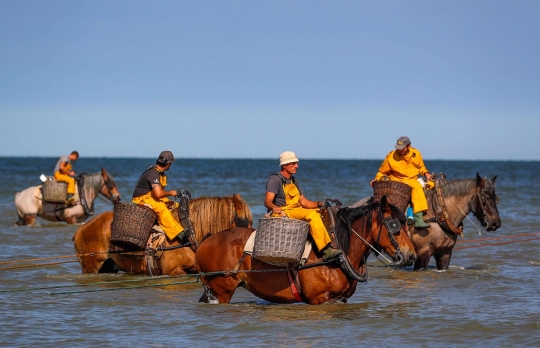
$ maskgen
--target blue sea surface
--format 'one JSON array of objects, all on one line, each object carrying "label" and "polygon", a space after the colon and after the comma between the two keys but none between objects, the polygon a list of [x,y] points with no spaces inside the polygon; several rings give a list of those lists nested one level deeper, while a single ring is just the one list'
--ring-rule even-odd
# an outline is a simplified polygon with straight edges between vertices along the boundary
[{"label": "blue sea surface", "polygon": [[[433,259],[427,270],[416,272],[409,268],[398,270],[388,268],[370,257],[368,283],[359,286],[347,304],[314,306],[302,305],[275,305],[259,299],[242,289],[237,290],[231,305],[205,305],[197,302],[202,293],[201,285],[196,283],[136,289],[130,281],[149,277],[123,273],[115,274],[83,275],[77,262],[58,263],[26,268],[11,267],[26,264],[13,261],[43,258],[42,263],[50,263],[51,259],[74,254],[72,236],[79,226],[39,220],[40,227],[14,227],[17,216],[13,201],[16,193],[30,186],[39,185],[40,174],[51,175],[57,158],[0,157],[0,167],[4,169],[0,197],[0,303],[3,312],[0,326],[0,346],[141,346],[162,347],[191,345],[208,347],[235,346],[350,346],[369,343],[379,346],[434,346],[540,345],[540,263],[539,248],[540,184],[536,176],[540,171],[540,162],[424,160],[430,172],[446,174],[448,180],[475,177],[477,173],[489,179],[497,176],[496,183],[502,227],[494,232],[486,233],[472,214],[465,221],[465,237],[459,239],[453,254],[450,268],[445,272],[436,271]],[[228,196],[238,192],[252,209],[255,225],[265,212],[263,203],[266,179],[279,170],[278,159],[187,159],[179,158],[167,172],[170,189],[188,189],[194,198],[204,196]],[[373,179],[381,161],[369,160],[300,160],[297,177],[308,199],[339,198],[346,206],[373,194],[368,182]],[[129,202],[139,176],[155,159],[127,158],[87,158],[83,156],[74,165],[76,172],[95,173],[104,168],[115,178],[124,202]],[[95,201],[96,214],[113,209],[110,202],[100,198]],[[472,241],[477,242],[475,248],[462,248]],[[168,280],[156,278],[154,282],[166,284]],[[91,285],[99,282],[109,282],[103,285]]]}]

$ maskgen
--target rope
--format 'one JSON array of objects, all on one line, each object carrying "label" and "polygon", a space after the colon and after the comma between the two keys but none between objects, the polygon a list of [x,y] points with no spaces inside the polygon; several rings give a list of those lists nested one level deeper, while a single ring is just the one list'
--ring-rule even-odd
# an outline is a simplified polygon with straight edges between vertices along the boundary
[{"label": "rope", "polygon": [[489,240],[496,240],[503,239],[516,238],[530,236],[535,235],[539,235],[540,233],[540,232],[536,232],[532,233],[526,233],[508,236],[501,236],[488,238],[484,238],[472,240],[461,240],[460,243],[472,243],[483,242]]},{"label": "rope", "polygon": [[15,269],[28,268],[36,267],[41,266],[45,266],[61,264],[67,263],[78,262],[78,260],[71,260],[69,261],[62,261],[49,263],[45,263],[30,265],[15,266],[11,267],[0,268],[0,271],[5,270]]},{"label": "rope", "polygon": [[522,242],[536,240],[540,240],[540,237],[537,238],[523,239],[512,241],[505,241],[501,242],[489,243],[484,244],[474,245],[460,247],[456,247],[452,250],[458,250],[472,248],[476,248],[484,246],[500,245],[507,244]]},{"label": "rope", "polygon": [[51,260],[55,259],[72,258],[77,256],[75,255],[69,255],[65,256],[52,257],[44,258],[37,258],[24,260],[20,260],[4,261],[0,262],[0,266],[2,264],[21,263],[25,263],[37,261]]},{"label": "rope", "polygon": [[78,291],[74,291],[50,293],[51,296],[59,295],[63,295],[79,293],[99,292],[106,291],[129,290],[133,289],[153,287],[169,286],[174,285],[188,284],[192,283],[196,283],[198,282],[196,279],[195,281],[177,282],[170,283],[166,284],[154,284],[135,286],[106,289],[83,290]]}]

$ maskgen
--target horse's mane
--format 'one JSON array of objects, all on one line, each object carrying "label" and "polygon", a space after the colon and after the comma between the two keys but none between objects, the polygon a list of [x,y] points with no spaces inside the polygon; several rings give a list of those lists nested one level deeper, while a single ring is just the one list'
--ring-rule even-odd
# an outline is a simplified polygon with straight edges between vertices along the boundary
[{"label": "horse's mane", "polygon": [[[346,254],[349,250],[350,244],[350,237],[352,230],[351,225],[357,220],[363,218],[361,231],[355,231],[362,236],[364,230],[371,230],[372,226],[372,219],[370,218],[374,211],[377,213],[377,223],[382,224],[384,217],[384,213],[381,207],[381,203],[379,200],[378,202],[374,202],[354,208],[347,207],[339,210],[337,214],[338,223],[336,231],[336,235],[339,246]],[[399,220],[403,226],[406,222],[406,218],[404,213],[396,206],[389,204],[391,215]]]},{"label": "horse's mane", "polygon": [[[468,179],[461,179],[448,181],[443,183],[442,188],[443,195],[446,197],[451,196],[458,197],[463,196],[469,193],[472,189],[476,187],[476,179],[472,178]],[[436,190],[432,189],[427,191],[427,198],[428,198],[434,195]]]},{"label": "horse's mane", "polygon": [[195,234],[197,240],[201,241],[205,235],[209,233],[213,234],[224,230],[230,228],[234,221],[238,227],[247,227],[252,225],[252,215],[249,207],[238,194],[233,196],[219,197],[202,197],[196,198],[190,201],[190,220],[192,221]]}]

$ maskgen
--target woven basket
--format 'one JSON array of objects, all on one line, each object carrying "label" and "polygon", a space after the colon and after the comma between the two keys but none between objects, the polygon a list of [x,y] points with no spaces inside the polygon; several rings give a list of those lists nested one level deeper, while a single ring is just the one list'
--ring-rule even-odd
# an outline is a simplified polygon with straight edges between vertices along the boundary
[{"label": "woven basket", "polygon": [[42,188],[42,196],[43,200],[48,202],[65,203],[67,198],[67,188],[68,184],[66,182],[53,180],[48,180],[43,183]]},{"label": "woven basket", "polygon": [[111,226],[111,243],[124,249],[133,250],[140,250],[145,249],[147,241],[153,225],[158,215],[152,209],[142,205],[121,203],[114,201],[114,211],[113,220]]},{"label": "woven basket", "polygon": [[292,263],[296,263],[300,261],[302,255],[309,230],[309,224],[304,221],[283,217],[285,218],[264,218],[260,219],[254,243],[252,257],[270,264],[282,266]]},{"label": "woven basket", "polygon": [[411,197],[412,188],[408,185],[403,183],[389,180],[381,180],[373,182],[372,186],[374,193],[374,201],[380,201],[383,195],[386,195],[389,203],[395,205],[404,212],[407,208]]}]

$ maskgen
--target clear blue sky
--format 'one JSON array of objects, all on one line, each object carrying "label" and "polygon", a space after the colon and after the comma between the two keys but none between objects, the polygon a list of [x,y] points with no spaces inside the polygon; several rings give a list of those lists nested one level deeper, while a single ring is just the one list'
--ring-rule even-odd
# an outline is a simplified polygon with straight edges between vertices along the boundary
[{"label": "clear blue sky", "polygon": [[156,157],[162,149],[172,150],[176,157],[227,158],[277,158],[282,151],[293,150],[302,158],[382,159],[391,150],[397,138],[406,134],[427,159],[513,160],[540,160],[540,1],[456,0],[390,1],[252,1],[111,1],[36,1],[0,0],[0,156],[60,156],[75,149],[87,157]]}]

